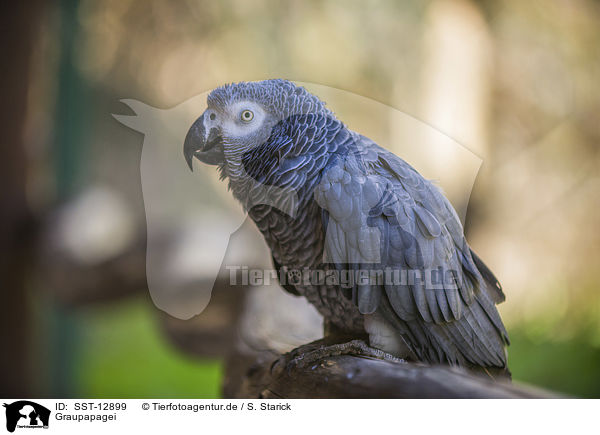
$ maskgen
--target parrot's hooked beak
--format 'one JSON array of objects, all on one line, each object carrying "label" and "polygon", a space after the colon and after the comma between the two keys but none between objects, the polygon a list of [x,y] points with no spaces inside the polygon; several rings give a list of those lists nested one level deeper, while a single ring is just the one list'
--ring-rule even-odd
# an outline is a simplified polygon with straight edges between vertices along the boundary
[{"label": "parrot's hooked beak", "polygon": [[185,138],[183,150],[184,156],[189,167],[193,171],[192,161],[194,156],[206,164],[213,165],[217,165],[224,162],[224,156],[222,139],[217,128],[213,127],[207,132],[205,125],[205,114],[203,114],[191,126]]}]

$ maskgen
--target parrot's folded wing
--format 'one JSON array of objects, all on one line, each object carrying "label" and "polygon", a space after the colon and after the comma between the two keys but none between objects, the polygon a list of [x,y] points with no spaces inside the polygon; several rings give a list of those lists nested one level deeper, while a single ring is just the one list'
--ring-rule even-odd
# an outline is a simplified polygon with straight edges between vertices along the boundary
[{"label": "parrot's folded wing", "polygon": [[453,354],[448,344],[454,343],[462,355],[472,362],[505,366],[504,344],[508,342],[508,337],[494,304],[502,294],[497,281],[477,256],[473,257],[454,209],[438,188],[426,180],[404,161],[363,136],[353,133],[344,146],[338,145],[338,150],[347,149],[330,160],[315,191],[315,199],[323,210],[326,236],[325,247],[326,262],[355,271],[378,271],[379,279],[369,281],[355,281],[351,291],[352,298],[362,314],[371,314],[382,304],[392,309],[387,312],[412,336],[415,349],[429,347],[423,340],[436,343],[448,356]]}]

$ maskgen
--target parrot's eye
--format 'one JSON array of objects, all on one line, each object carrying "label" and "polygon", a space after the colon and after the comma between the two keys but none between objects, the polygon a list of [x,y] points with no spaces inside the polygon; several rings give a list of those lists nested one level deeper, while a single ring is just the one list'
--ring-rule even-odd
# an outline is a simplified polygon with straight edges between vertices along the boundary
[{"label": "parrot's eye", "polygon": [[241,120],[245,122],[249,122],[253,119],[254,115],[252,111],[248,110],[243,110],[245,111],[242,111],[240,116]]}]

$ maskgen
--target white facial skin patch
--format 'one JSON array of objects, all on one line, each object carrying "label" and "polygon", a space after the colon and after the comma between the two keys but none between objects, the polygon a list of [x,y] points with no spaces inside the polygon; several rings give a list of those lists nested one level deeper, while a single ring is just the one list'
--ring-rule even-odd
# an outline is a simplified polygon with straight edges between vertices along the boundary
[{"label": "white facial skin patch", "polygon": [[[254,102],[248,101],[241,101],[227,106],[224,113],[220,114],[223,118],[220,123],[223,137],[241,137],[250,135],[261,128],[266,117],[265,111],[261,106]],[[249,116],[245,111],[248,111],[252,114]]]}]

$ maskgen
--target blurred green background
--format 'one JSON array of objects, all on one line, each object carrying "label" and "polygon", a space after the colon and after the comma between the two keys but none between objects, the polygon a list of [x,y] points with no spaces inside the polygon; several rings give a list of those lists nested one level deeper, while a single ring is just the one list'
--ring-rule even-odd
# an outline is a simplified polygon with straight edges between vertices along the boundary
[{"label": "blurred green background", "polygon": [[[168,108],[225,83],[278,77],[325,85],[368,97],[416,118],[465,145],[483,160],[467,213],[468,241],[502,281],[508,300],[499,307],[510,333],[509,364],[515,380],[581,397],[600,397],[600,231],[598,152],[600,100],[600,3],[594,0],[505,2],[457,0],[356,2],[352,1],[187,1],[171,2],[128,0],[98,2],[64,1],[11,11],[15,27],[6,28],[5,42],[15,61],[7,67],[15,81],[4,81],[24,101],[23,110],[6,109],[5,122],[19,133],[3,155],[6,168],[23,168],[18,174],[6,170],[7,192],[20,192],[24,200],[11,203],[12,194],[3,193],[5,210],[23,207],[2,231],[20,236],[2,239],[4,276],[3,339],[14,352],[3,356],[4,396],[67,397],[219,397],[224,373],[223,359],[217,356],[193,356],[172,343],[144,286],[135,280],[120,279],[129,285],[91,284],[95,261],[53,263],[57,257],[41,253],[37,237],[30,241],[23,233],[51,233],[63,207],[97,185],[113,193],[126,205],[128,226],[120,240],[144,239],[145,223],[139,167],[143,136],[117,123],[109,114],[128,112],[118,100],[131,97],[156,107]],[[104,260],[121,249],[109,245]],[[125,266],[143,274],[143,264]],[[96,287],[110,290],[91,296]]]}]

